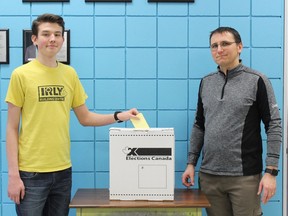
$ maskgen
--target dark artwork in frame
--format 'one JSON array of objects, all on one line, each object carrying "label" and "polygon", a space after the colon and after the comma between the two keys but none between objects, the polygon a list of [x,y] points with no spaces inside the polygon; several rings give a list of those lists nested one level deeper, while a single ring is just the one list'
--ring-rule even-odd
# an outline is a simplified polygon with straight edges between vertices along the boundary
[{"label": "dark artwork in frame", "polygon": [[85,0],[85,2],[132,2],[132,0]]},{"label": "dark artwork in frame", "polygon": [[[31,39],[32,34],[32,30],[23,30],[23,63],[26,63],[36,58],[37,49],[35,45],[33,43]],[[61,62],[66,64],[70,64],[70,30],[65,30],[64,33],[64,42],[61,49],[57,55],[57,60]]]},{"label": "dark artwork in frame", "polygon": [[0,64],[9,64],[9,29],[0,29]]},{"label": "dark artwork in frame", "polygon": [[22,0],[22,2],[68,2],[71,0]]},{"label": "dark artwork in frame", "polygon": [[180,2],[185,3],[193,3],[196,1],[194,0],[149,0],[147,1],[152,3],[153,1],[154,3],[157,2],[165,2],[163,3],[167,2],[170,3],[168,2],[173,3],[182,3]]}]

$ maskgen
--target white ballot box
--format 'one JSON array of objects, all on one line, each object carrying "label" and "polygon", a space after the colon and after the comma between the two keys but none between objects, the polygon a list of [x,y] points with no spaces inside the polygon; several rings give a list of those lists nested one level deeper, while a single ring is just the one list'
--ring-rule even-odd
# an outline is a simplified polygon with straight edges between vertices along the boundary
[{"label": "white ballot box", "polygon": [[110,200],[174,200],[174,181],[175,147],[174,128],[152,128],[146,129],[124,128],[110,128]]}]

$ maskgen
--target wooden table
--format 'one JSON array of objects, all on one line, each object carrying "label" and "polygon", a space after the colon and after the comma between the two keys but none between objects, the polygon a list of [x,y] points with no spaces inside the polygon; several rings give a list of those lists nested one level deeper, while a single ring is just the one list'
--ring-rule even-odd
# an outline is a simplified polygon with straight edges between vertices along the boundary
[{"label": "wooden table", "polygon": [[206,197],[204,193],[199,190],[191,189],[175,189],[174,196],[174,201],[144,201],[136,200],[138,201],[126,200],[109,200],[109,189],[78,189],[70,204],[69,208],[76,208],[77,216],[94,216],[98,215],[105,216],[151,216],[158,215],[165,216],[163,215],[176,216],[202,216],[202,208],[210,207],[210,204]]}]

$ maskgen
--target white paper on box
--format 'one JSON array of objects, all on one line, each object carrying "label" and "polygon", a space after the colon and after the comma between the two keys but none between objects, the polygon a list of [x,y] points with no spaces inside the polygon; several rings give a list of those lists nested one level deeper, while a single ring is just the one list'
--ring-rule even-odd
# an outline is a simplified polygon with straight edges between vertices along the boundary
[{"label": "white paper on box", "polygon": [[110,200],[174,200],[174,185],[175,143],[174,128],[153,128],[145,129],[123,128],[110,128]]}]

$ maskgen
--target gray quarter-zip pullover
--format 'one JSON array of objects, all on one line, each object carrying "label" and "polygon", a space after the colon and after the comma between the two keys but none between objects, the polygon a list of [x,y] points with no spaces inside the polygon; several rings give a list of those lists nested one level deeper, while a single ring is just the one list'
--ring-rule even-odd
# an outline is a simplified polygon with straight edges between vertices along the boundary
[{"label": "gray quarter-zip pullover", "polygon": [[260,121],[264,123],[267,136],[267,149],[266,166],[278,166],[282,134],[281,121],[278,107],[270,81],[266,76],[245,66],[240,63],[237,67],[227,73],[227,76],[219,70],[204,77],[201,81],[199,91],[197,108],[194,125],[192,129],[188,162],[196,166],[202,149],[202,162],[200,170],[202,172],[216,175],[239,176],[253,175],[261,173],[263,169],[262,158],[262,142]]}]

